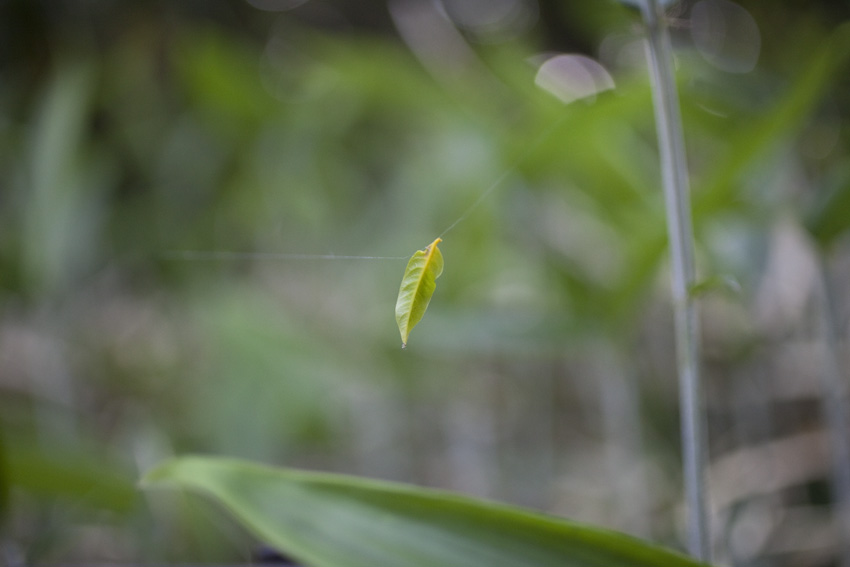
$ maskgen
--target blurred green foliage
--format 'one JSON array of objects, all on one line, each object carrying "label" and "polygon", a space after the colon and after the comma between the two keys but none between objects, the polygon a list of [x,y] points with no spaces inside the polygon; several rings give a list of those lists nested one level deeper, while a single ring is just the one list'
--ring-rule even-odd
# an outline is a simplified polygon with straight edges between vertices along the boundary
[{"label": "blurred green foliage", "polygon": [[[232,526],[209,520],[204,510],[136,493],[138,473],[171,454],[202,452],[420,483],[476,493],[679,544],[676,392],[664,272],[665,233],[649,88],[638,58],[640,30],[628,9],[609,3],[540,2],[536,24],[487,42],[462,29],[469,52],[432,61],[400,39],[386,6],[308,2],[289,11],[265,12],[244,3],[4,2],[0,62],[0,485],[0,548],[27,561],[221,561],[248,558],[253,542]],[[840,320],[846,322],[848,196],[848,32],[845,9],[824,3],[743,2],[761,28],[761,59],[753,72],[737,75],[714,69],[693,49],[686,26],[674,29],[693,187],[701,277],[734,277],[741,294],[707,293],[704,302],[712,449],[716,458],[785,435],[818,428],[817,416],[782,404],[812,404],[817,360],[782,365],[782,356],[819,343],[811,330],[811,257],[834,266]],[[405,256],[433,240],[507,171],[492,193],[443,239],[446,270],[413,347],[401,353],[392,313],[404,260],[295,260],[246,255],[227,260],[195,257],[185,251]],[[583,48],[609,68],[617,89],[567,105],[535,86],[535,54]],[[741,548],[735,522],[755,499],[718,482],[718,548],[745,563],[767,555],[776,565],[833,557],[833,539],[811,559],[802,551]],[[794,486],[824,480],[826,465]],[[774,537],[787,527],[771,515]]]}]

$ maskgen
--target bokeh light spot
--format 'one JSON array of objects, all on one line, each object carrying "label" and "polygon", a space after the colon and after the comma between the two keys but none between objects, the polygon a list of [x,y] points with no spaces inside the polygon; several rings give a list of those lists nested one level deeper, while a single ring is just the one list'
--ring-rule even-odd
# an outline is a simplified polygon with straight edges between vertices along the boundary
[{"label": "bokeh light spot", "polygon": [[757,23],[747,10],[736,4],[727,0],[702,0],[693,6],[691,13],[691,33],[696,49],[712,65],[724,71],[734,73],[746,73],[752,71],[758,61],[761,45],[760,33]]},{"label": "bokeh light spot", "polygon": [[600,92],[614,88],[614,81],[608,72],[596,61],[585,56],[577,55],[558,55],[548,59],[541,65],[535,78],[535,84],[554,95],[567,105],[576,100],[592,97]]}]

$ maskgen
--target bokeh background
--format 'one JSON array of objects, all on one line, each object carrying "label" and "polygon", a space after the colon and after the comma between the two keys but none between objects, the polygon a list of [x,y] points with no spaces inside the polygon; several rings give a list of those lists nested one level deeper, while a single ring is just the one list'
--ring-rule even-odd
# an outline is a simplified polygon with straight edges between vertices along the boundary
[{"label": "bokeh background", "polygon": [[[0,562],[10,566],[66,563],[249,562],[257,543],[213,506],[190,496],[140,492],[135,484],[145,470],[170,455],[204,453],[437,486],[532,507],[682,548],[683,520],[677,399],[662,195],[640,19],[630,8],[612,1],[534,0],[185,0],[178,1],[2,0],[0,12]],[[692,179],[701,286],[713,542],[719,563],[747,566],[837,566],[849,535],[834,471],[850,432],[829,426],[846,401],[850,201],[850,159],[847,124],[850,102],[850,3],[837,1],[691,0],[669,6]],[[392,313],[405,259],[317,259],[298,255],[407,257],[460,219],[441,244],[447,265],[428,313],[403,352]]]}]

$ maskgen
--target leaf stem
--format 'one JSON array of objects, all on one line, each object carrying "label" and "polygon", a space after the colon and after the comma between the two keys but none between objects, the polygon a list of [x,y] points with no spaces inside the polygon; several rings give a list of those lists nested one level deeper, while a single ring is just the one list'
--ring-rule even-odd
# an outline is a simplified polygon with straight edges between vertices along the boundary
[{"label": "leaf stem", "polygon": [[670,252],[677,363],[680,391],[681,431],[683,455],[684,481],[688,514],[688,549],[698,560],[709,561],[709,543],[704,472],[705,466],[705,448],[700,377],[699,319],[694,298],[688,291],[695,282],[694,241],[691,218],[689,181],[679,103],[674,78],[674,66],[671,46],[663,11],[659,0],[645,0],[641,5],[643,18],[647,28],[647,50],[665,198]]}]

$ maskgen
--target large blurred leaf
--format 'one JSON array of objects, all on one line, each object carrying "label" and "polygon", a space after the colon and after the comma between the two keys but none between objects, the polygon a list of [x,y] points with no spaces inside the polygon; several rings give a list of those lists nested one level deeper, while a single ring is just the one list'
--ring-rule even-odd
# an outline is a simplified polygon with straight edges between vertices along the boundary
[{"label": "large blurred leaf", "polygon": [[587,526],[517,508],[453,494],[404,485],[335,475],[271,468],[235,460],[200,457],[186,457],[166,462],[148,473],[142,482],[147,486],[169,484],[213,496],[260,538],[314,567],[426,567],[607,566],[698,566],[695,560],[622,534]]}]

